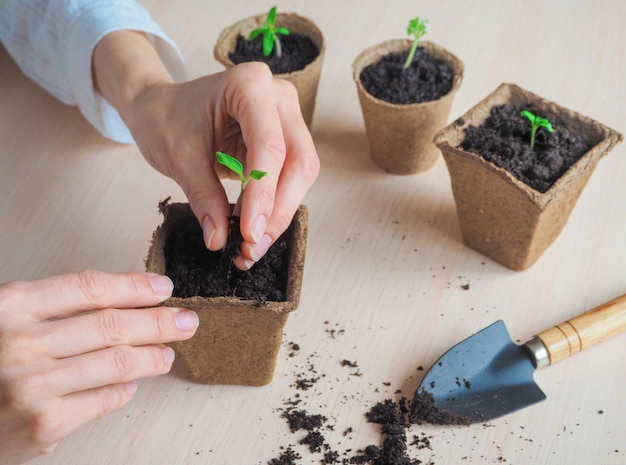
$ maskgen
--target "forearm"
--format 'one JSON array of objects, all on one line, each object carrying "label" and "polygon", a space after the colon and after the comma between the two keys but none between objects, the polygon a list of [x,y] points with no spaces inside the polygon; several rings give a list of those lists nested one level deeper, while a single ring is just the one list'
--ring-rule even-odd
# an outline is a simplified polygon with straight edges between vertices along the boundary
[{"label": "forearm", "polygon": [[128,123],[133,102],[142,91],[153,85],[163,84],[174,82],[155,49],[145,35],[139,31],[120,30],[108,34],[99,42],[94,50],[93,59],[93,77],[95,90],[101,94],[112,106],[116,108],[124,120]]}]

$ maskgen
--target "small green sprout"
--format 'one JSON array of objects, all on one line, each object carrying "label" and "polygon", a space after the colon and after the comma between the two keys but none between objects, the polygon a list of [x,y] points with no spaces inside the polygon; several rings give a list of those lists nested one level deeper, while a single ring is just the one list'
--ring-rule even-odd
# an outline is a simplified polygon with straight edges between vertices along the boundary
[{"label": "small green sprout", "polygon": [[552,125],[548,119],[545,119],[535,115],[527,110],[522,110],[521,115],[525,117],[530,121],[532,128],[530,143],[531,148],[534,148],[535,140],[536,133],[539,127],[543,127],[550,133],[554,132]]},{"label": "small green sprout", "polygon": [[406,31],[408,35],[413,36],[413,43],[406,61],[404,62],[403,70],[407,69],[410,65],[413,60],[417,47],[419,39],[427,32],[426,28],[426,24],[429,20],[424,20],[420,21],[419,17],[410,20]]},{"label": "small green sprout", "polygon": [[262,33],[263,37],[263,56],[269,57],[276,44],[276,57],[279,58],[282,56],[282,49],[280,40],[278,36],[281,35],[289,35],[290,31],[284,27],[277,27],[276,24],[277,9],[274,5],[268,13],[267,18],[260,27],[251,31],[248,40],[253,40]]},{"label": "small green sprout", "polygon": [[241,192],[244,191],[246,186],[251,179],[259,180],[266,176],[269,173],[262,171],[256,170],[252,170],[247,178],[243,175],[243,165],[235,158],[222,152],[216,151],[216,156],[219,163],[225,166],[237,174],[238,174],[241,182]]}]

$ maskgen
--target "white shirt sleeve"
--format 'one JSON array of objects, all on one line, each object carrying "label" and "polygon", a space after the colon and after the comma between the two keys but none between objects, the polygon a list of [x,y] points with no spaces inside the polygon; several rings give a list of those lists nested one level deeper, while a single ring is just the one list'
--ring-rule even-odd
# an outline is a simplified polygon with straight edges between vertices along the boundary
[{"label": "white shirt sleeve", "polygon": [[132,136],[118,113],[94,88],[91,70],[93,49],[102,37],[116,30],[135,30],[145,32],[174,80],[179,82],[187,79],[184,61],[179,49],[168,37],[143,6],[133,0],[0,0],[0,40],[25,74],[62,102],[69,105],[77,105],[83,115],[103,136],[122,143],[134,143]]}]

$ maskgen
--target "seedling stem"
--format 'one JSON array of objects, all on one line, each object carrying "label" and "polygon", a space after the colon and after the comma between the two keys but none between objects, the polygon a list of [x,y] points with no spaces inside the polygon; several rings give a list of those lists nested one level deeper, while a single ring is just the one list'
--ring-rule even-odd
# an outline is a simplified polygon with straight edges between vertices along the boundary
[{"label": "seedling stem", "polygon": [[408,35],[413,36],[413,43],[406,61],[404,62],[403,70],[407,69],[411,64],[415,55],[418,44],[419,39],[427,32],[426,28],[426,24],[429,20],[424,20],[420,21],[419,17],[410,20],[406,31]]}]

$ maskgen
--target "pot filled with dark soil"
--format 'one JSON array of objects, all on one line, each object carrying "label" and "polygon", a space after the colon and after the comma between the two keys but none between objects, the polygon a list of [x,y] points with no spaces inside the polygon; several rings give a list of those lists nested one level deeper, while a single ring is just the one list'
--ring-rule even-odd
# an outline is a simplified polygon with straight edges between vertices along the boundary
[{"label": "pot filled with dark soil", "polygon": [[262,26],[268,15],[264,14],[250,17],[242,20],[223,30],[219,36],[214,51],[215,58],[227,68],[243,62],[260,61],[267,64],[276,78],[284,79],[294,84],[298,92],[300,107],[307,126],[311,127],[313,116],[318,86],[321,73],[325,49],[325,43],[323,35],[319,28],[308,18],[292,13],[277,13],[276,18],[276,26],[288,29],[289,35],[279,35],[281,53],[279,58],[276,47],[268,57],[263,54],[263,36],[259,35],[252,40],[248,40],[252,31]]},{"label": "pot filled with dark soil", "polygon": [[154,232],[146,264],[147,271],[168,275],[174,283],[174,295],[163,303],[167,306],[189,308],[199,313],[200,325],[194,337],[189,340],[172,343],[173,348],[186,367],[192,380],[207,384],[265,385],[272,380],[277,356],[281,344],[283,329],[289,314],[298,307],[303,277],[308,225],[308,212],[305,206],[300,206],[289,228],[273,245],[264,257],[248,271],[240,271],[232,263],[241,242],[237,217],[231,217],[231,232],[228,246],[223,251],[213,252],[205,248],[200,226],[187,203],[169,203],[165,201],[159,205],[165,220]]},{"label": "pot filled with dark soil", "polygon": [[[464,241],[467,245],[513,270],[523,270],[532,266],[563,229],[576,202],[599,160],[622,140],[622,135],[598,122],[565,108],[512,84],[502,84],[498,89],[436,135],[434,141],[442,152],[450,174],[452,188]],[[521,114],[525,110],[550,121],[553,133],[541,128],[537,129],[535,143],[531,148],[532,127],[528,118]]]},{"label": "pot filled with dark soil", "polygon": [[432,42],[420,41],[411,65],[406,69],[402,69],[413,43],[407,38],[381,43],[364,51],[353,61],[353,78],[356,83],[371,155],[376,164],[388,172],[396,174],[412,174],[425,171],[432,167],[438,159],[440,151],[432,142],[433,135],[447,124],[454,96],[462,81],[464,66],[458,58],[448,51]]}]

